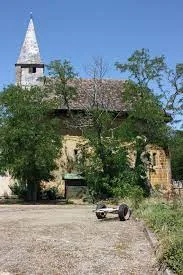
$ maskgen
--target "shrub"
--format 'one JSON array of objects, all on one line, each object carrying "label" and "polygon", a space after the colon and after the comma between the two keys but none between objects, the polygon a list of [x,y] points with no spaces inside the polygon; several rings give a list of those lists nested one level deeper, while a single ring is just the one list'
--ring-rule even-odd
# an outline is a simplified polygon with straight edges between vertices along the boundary
[{"label": "shrub", "polygon": [[114,178],[112,186],[113,196],[119,198],[127,198],[131,199],[133,208],[137,208],[140,203],[143,199],[145,194],[144,190],[139,186],[138,175],[134,172],[136,171],[132,170],[128,169],[130,170],[126,170],[122,173],[120,175],[118,178]]},{"label": "shrub", "polygon": [[58,187],[56,186],[47,186],[45,183],[44,185],[42,184],[40,188],[40,199],[47,200],[56,200],[58,196]]},{"label": "shrub", "polygon": [[180,275],[183,274],[183,240],[182,236],[177,236],[172,239],[168,247],[168,248],[165,249],[164,253],[160,259],[159,260],[160,262],[164,262],[166,264],[175,272]]},{"label": "shrub", "polygon": [[183,203],[179,200],[175,200],[168,202],[161,200],[163,199],[157,199],[153,198],[148,200],[141,204],[140,208],[136,212],[137,215],[142,218],[147,224],[157,235],[160,240],[159,263],[161,264],[165,264],[171,269],[178,274],[182,274],[183,266]]},{"label": "shrub", "polygon": [[26,197],[27,189],[25,184],[18,182],[14,182],[13,184],[9,185],[9,187],[11,190],[13,195],[17,195],[19,199],[25,199]]}]

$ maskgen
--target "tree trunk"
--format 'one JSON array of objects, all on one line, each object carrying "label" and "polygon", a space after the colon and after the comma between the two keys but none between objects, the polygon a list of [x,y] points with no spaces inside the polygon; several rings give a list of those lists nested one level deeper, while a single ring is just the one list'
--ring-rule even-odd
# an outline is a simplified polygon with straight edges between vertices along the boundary
[{"label": "tree trunk", "polygon": [[32,199],[33,203],[36,203],[37,199],[37,184],[35,181],[32,185]]},{"label": "tree trunk", "polygon": [[37,200],[40,200],[41,196],[41,194],[40,196],[41,190],[40,183],[37,183]]},{"label": "tree trunk", "polygon": [[29,182],[27,185],[27,190],[26,201],[30,202],[31,200],[31,185]]},{"label": "tree trunk", "polygon": [[36,203],[37,199],[37,184],[34,180],[34,182],[29,182],[27,186],[27,201],[30,202]]}]

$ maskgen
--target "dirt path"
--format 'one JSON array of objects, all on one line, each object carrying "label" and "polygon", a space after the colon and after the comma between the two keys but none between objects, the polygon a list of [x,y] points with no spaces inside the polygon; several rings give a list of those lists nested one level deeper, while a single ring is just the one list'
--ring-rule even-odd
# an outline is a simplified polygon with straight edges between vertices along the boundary
[{"label": "dirt path", "polygon": [[78,275],[83,274],[102,274],[147,275],[156,274],[153,266],[155,261],[151,248],[138,224],[132,220],[121,222],[113,216],[105,220],[97,220],[95,216],[92,212],[93,206],[75,206],[71,205],[61,206],[21,206],[13,205],[11,206],[0,206],[0,275],[7,271],[11,274],[64,274]]}]

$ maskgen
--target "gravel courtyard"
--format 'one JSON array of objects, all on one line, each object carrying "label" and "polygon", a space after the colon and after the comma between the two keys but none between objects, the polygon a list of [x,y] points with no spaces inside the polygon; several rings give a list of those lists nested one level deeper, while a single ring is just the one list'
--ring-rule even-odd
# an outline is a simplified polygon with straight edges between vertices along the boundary
[{"label": "gravel courtyard", "polygon": [[125,222],[121,222],[114,216],[109,216],[109,218],[104,220],[97,220],[94,213],[92,213],[93,206],[57,205],[0,205],[0,274],[64,274],[73,274],[77,275],[84,274],[104,274],[145,275],[156,274],[154,266],[155,262],[154,256],[149,244],[141,228],[135,221],[131,220]]}]

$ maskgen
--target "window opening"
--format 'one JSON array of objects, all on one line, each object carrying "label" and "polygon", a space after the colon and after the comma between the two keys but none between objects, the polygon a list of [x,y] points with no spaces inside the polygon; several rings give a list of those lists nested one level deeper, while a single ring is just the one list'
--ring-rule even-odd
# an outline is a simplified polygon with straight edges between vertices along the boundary
[{"label": "window opening", "polygon": [[29,67],[29,73],[36,73],[36,67]]},{"label": "window opening", "polygon": [[153,166],[156,166],[157,164],[156,157],[157,159],[157,154],[155,153],[153,153],[152,158],[152,162]]},{"label": "window opening", "polygon": [[77,156],[78,152],[78,150],[76,149],[74,149],[74,155]]}]

